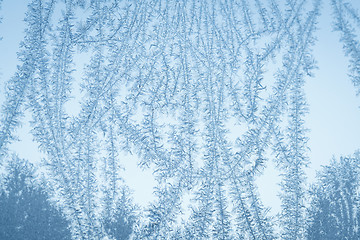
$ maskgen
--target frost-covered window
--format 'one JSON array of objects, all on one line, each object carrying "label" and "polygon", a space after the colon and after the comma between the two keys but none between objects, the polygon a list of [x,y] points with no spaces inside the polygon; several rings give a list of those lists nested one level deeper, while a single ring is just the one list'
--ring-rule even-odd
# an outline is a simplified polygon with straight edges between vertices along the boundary
[{"label": "frost-covered window", "polygon": [[[358,171],[354,169],[359,154],[332,163],[321,171],[315,185],[307,184],[307,167],[315,160],[310,157],[311,140],[307,123],[309,112],[306,87],[309,81],[316,81],[318,69],[316,48],[319,27],[329,26],[337,33],[338,48],[343,47],[347,60],[349,75],[340,80],[351,82],[356,89],[348,95],[360,94],[360,43],[357,35],[360,28],[360,5],[353,1],[337,0],[183,0],[32,0],[16,2],[24,7],[22,37],[17,53],[16,67],[8,79],[0,78],[5,90],[1,89],[0,140],[0,207],[9,211],[23,211],[12,216],[10,212],[5,215],[12,220],[20,216],[29,224],[43,224],[73,239],[251,239],[255,240],[286,239],[327,239],[335,234],[341,239],[355,239],[359,236]],[[258,182],[272,164],[279,188],[272,190],[279,195],[278,212],[274,214],[259,191],[265,187]],[[20,196],[17,204],[40,204],[41,221],[29,221],[29,209],[8,208],[4,201],[13,192],[11,184],[22,184],[19,194],[40,194],[25,200]],[[27,169],[23,174],[40,185],[14,179],[15,166],[32,166],[31,174]],[[147,204],[139,204],[133,191],[153,192],[151,199],[140,199]],[[140,183],[140,189],[134,190],[129,182],[131,178]],[[5,19],[11,15],[1,10],[3,25],[10,25]],[[319,25],[321,15],[328,15],[326,24]],[[15,6],[11,0],[4,0],[2,6]],[[9,230],[0,226],[0,236],[5,236]],[[42,232],[32,232],[40,239],[47,239]],[[22,234],[24,223],[15,230]],[[4,42],[8,32],[0,32]]]}]

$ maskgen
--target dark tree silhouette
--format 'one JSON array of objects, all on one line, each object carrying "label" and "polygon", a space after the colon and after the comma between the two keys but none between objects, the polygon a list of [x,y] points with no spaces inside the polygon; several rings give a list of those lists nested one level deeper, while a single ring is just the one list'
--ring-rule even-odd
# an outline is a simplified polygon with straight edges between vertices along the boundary
[{"label": "dark tree silhouette", "polygon": [[6,186],[0,194],[0,239],[13,240],[27,239],[32,240],[47,239],[58,239],[60,240],[71,239],[71,233],[69,229],[69,224],[62,213],[53,206],[48,200],[48,196],[43,188],[34,184],[34,171],[31,165],[23,160],[13,156],[12,162],[8,166],[9,173],[5,178],[4,186]]},{"label": "dark tree silhouette", "polygon": [[318,174],[318,181],[313,187],[311,191],[312,200],[308,212],[309,216],[307,230],[307,236],[309,240],[322,239],[359,239],[360,216],[359,212],[360,208],[359,201],[359,187],[360,173],[359,169],[360,157],[360,153],[358,152],[352,157],[343,157],[338,161],[333,160],[329,166],[325,166],[322,171]]},{"label": "dark tree silhouette", "polygon": [[136,212],[138,208],[136,205],[132,204],[132,200],[130,197],[129,189],[125,188],[122,190],[120,198],[117,201],[114,206],[111,206],[111,202],[108,201],[109,205],[105,209],[103,219],[103,223],[104,229],[109,236],[117,240],[125,240],[130,239],[131,236],[138,217]]}]

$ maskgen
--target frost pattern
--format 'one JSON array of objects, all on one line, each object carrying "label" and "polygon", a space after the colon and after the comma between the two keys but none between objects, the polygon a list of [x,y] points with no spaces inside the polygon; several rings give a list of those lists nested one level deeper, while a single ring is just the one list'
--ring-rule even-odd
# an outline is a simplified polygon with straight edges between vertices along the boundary
[{"label": "frost pattern", "polygon": [[[31,133],[45,157],[43,162],[53,197],[58,198],[62,209],[71,222],[72,238],[77,239],[101,239],[116,234],[108,229],[119,212],[119,205],[127,203],[127,189],[121,176],[124,153],[135,153],[139,158],[138,166],[152,169],[157,183],[155,190],[156,200],[150,204],[136,224],[133,235],[134,239],[277,239],[274,220],[262,204],[255,181],[263,172],[269,159],[274,159],[282,173],[281,188],[280,239],[303,239],[308,234],[305,228],[305,179],[304,169],[309,161],[307,155],[307,140],[304,116],[308,110],[303,87],[315,66],[311,51],[314,42],[317,19],[320,13],[320,0],[290,0],[286,1],[264,0],[189,0],[185,1],[155,0],[132,1],[102,0],[31,0],[25,19],[27,26],[19,55],[21,63],[7,85],[6,100],[2,109],[0,136],[0,160],[4,161],[9,155],[8,145],[16,139],[14,132],[24,118],[25,111],[31,113]],[[358,13],[348,3],[332,0],[338,29],[341,33],[346,53],[351,56],[352,81],[359,88],[358,45],[347,17],[360,24]],[[185,194],[192,198],[189,208],[184,208],[183,203]],[[282,62],[274,71],[273,62]],[[79,109],[73,109],[79,102]]]},{"label": "frost pattern", "polygon": [[332,4],[335,18],[334,25],[333,29],[341,33],[341,37],[340,40],[343,44],[343,48],[346,55],[350,57],[350,62],[349,67],[350,73],[350,77],[356,90],[358,96],[360,93],[360,67],[359,69],[360,61],[360,45],[356,32],[360,27],[360,17],[359,13],[352,5],[346,1],[338,0],[332,0]]}]

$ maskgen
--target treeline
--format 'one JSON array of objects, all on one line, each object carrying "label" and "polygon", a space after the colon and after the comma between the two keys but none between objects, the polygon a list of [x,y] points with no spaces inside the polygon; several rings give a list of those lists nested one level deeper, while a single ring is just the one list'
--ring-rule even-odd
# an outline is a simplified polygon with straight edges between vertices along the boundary
[{"label": "treeline", "polygon": [[307,211],[308,215],[307,230],[308,239],[314,240],[323,239],[360,239],[360,203],[359,199],[360,173],[360,152],[356,152],[352,157],[342,157],[338,160],[333,159],[329,165],[324,167],[318,174],[317,181],[312,187],[309,193],[311,201]]},{"label": "treeline", "polygon": [[[61,210],[55,200],[49,197],[46,180],[37,176],[35,167],[26,160],[14,156],[7,166],[6,173],[1,176],[0,209],[0,239],[7,240],[19,240],[23,239],[34,240],[63,240],[72,239],[71,230],[71,224],[66,213]],[[101,217],[103,230],[109,236],[114,239],[121,240],[129,239],[136,219],[136,208],[132,203],[128,193],[123,190],[123,195],[117,203],[115,213],[111,218],[105,211]]]},{"label": "treeline", "polygon": [[[59,209],[56,202],[50,199],[46,189],[46,180],[36,177],[36,170],[32,164],[15,156],[7,167],[6,175],[4,173],[0,198],[0,239],[14,240],[19,239],[45,239],[62,240],[71,239],[71,225],[66,214]],[[318,172],[317,179],[308,192],[309,201],[307,206],[306,229],[306,239],[312,240],[327,239],[360,239],[360,200],[359,196],[360,176],[360,152],[356,152],[353,156],[341,157],[337,160],[333,159],[329,165],[325,166]],[[122,201],[118,202],[114,217],[109,217],[105,215],[101,217],[104,231],[112,238],[118,240],[124,240],[133,237],[134,228],[138,224],[139,216],[137,212],[138,208],[133,205],[128,195],[124,191]]]}]

